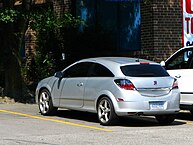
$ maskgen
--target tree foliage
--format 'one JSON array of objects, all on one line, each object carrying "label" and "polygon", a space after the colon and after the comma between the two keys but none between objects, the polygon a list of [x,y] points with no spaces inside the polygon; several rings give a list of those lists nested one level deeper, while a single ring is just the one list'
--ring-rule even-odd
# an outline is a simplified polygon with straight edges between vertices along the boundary
[{"label": "tree foliage", "polygon": [[17,18],[19,14],[19,12],[13,9],[3,9],[5,10],[1,10],[0,13],[0,21],[6,23],[13,23]]},{"label": "tree foliage", "polygon": [[52,31],[65,27],[74,27],[78,26],[81,22],[79,18],[76,18],[71,15],[73,14],[68,13],[64,13],[63,17],[59,18],[56,16],[51,8],[47,9],[49,10],[42,9],[38,11],[34,12],[30,14],[30,26],[33,30],[38,31]]},{"label": "tree foliage", "polygon": [[34,71],[35,72],[31,73],[33,79],[38,80],[47,77],[51,75],[58,69],[59,69],[61,53],[63,51],[66,40],[65,36],[63,34],[66,30],[67,29],[75,28],[81,24],[82,22],[80,19],[73,16],[70,13],[66,12],[62,17],[58,17],[56,16],[51,8],[47,8],[49,9],[41,9],[30,14],[30,27],[37,32],[37,47],[36,55],[34,58],[34,62],[35,66]]},{"label": "tree foliage", "polygon": [[[60,33],[58,33],[61,29],[71,27],[76,27],[81,21],[68,13],[64,13],[63,17],[59,18],[56,16],[51,8],[45,9],[30,10],[30,0],[22,0],[22,5],[20,9],[16,9],[12,6],[15,0],[8,1],[4,0],[5,7],[0,10],[0,23],[3,29],[0,32],[3,39],[2,51],[1,56],[4,56],[0,59],[2,59],[0,68],[3,66],[4,73],[3,73],[5,80],[5,95],[12,97],[16,99],[21,99],[23,94],[23,90],[21,86],[22,79],[21,74],[25,75],[25,77],[30,77],[29,72],[34,72],[32,77],[36,76],[40,79],[47,76],[51,74],[55,63],[53,57],[53,51],[54,47],[59,47],[55,50],[60,50],[59,45],[65,41],[62,39]],[[26,62],[21,64],[20,50],[25,39],[25,33],[28,27],[29,26],[37,32],[37,47],[38,45],[36,56],[34,61],[34,65],[35,70],[33,70],[27,66]]]}]

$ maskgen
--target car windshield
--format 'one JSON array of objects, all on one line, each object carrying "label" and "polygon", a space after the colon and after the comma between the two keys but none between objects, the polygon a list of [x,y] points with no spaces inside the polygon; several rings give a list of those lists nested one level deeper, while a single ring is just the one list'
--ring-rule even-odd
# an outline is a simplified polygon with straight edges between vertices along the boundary
[{"label": "car windshield", "polygon": [[154,64],[142,64],[138,65],[131,65],[121,66],[121,70],[125,76],[138,77],[162,77],[169,76],[169,74],[167,72],[162,66]]}]

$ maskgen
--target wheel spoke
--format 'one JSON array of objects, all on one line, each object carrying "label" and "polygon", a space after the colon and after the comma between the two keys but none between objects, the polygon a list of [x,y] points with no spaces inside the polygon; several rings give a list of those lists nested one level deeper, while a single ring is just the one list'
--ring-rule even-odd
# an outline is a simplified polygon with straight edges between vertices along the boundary
[{"label": "wheel spoke", "polygon": [[102,106],[102,104],[98,107],[102,110],[106,109],[105,108],[105,107]]},{"label": "wheel spoke", "polygon": [[45,102],[45,109],[48,110],[49,106],[49,102]]},{"label": "wheel spoke", "polygon": [[40,106],[40,111],[44,110],[43,109],[43,103],[40,103],[39,108]]},{"label": "wheel spoke", "polygon": [[109,120],[108,115],[108,113],[105,113],[104,117],[105,115],[105,121],[107,122]]},{"label": "wheel spoke", "polygon": [[46,94],[44,93],[42,93],[42,101],[45,101],[46,99]]},{"label": "wheel spoke", "polygon": [[49,102],[49,97],[50,96],[46,95],[45,100],[47,102]]},{"label": "wheel spoke", "polygon": [[41,97],[39,103],[42,104],[43,104],[43,101]]},{"label": "wheel spoke", "polygon": [[105,110],[107,113],[111,111],[110,108],[108,108]]},{"label": "wheel spoke", "polygon": [[105,99],[104,104],[105,109],[108,108],[108,103]]},{"label": "wheel spoke", "polygon": [[42,111],[44,114],[46,109],[45,108],[45,101],[42,105]]},{"label": "wheel spoke", "polygon": [[100,120],[102,120],[104,115],[100,114],[99,117]]}]

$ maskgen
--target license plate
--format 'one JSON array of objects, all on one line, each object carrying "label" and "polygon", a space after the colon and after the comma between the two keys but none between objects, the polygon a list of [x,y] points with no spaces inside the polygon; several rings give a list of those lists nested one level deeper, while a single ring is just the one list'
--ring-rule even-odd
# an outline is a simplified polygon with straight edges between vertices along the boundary
[{"label": "license plate", "polygon": [[150,105],[150,109],[153,110],[164,110],[164,106],[165,102],[151,102],[149,103]]}]

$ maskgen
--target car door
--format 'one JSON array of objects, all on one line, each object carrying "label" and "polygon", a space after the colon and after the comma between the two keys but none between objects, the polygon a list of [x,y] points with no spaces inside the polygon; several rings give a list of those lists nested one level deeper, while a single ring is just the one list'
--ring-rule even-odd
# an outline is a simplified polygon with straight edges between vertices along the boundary
[{"label": "car door", "polygon": [[106,86],[109,85],[109,82],[113,82],[112,79],[114,76],[112,72],[109,69],[102,65],[97,63],[93,63],[92,67],[89,70],[88,76],[88,80],[86,84],[85,90],[84,101],[84,109],[92,111],[96,111],[95,104],[96,99],[99,97],[99,93],[104,90],[105,90],[110,86]]},{"label": "car door", "polygon": [[170,59],[166,61],[166,68],[169,74],[174,77],[178,80],[178,84],[181,94],[181,104],[183,104],[192,103],[193,101],[193,64],[193,58],[192,60],[193,53],[193,49],[187,48],[189,49],[183,49],[177,53],[173,55]]},{"label": "car door", "polygon": [[83,103],[84,89],[87,79],[87,74],[89,67],[89,63],[83,62],[82,63],[78,63],[72,66],[66,70],[64,72],[64,81],[62,81],[62,86],[60,100],[60,107],[75,108],[79,108],[83,106]]}]

